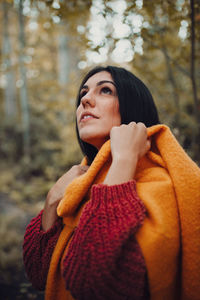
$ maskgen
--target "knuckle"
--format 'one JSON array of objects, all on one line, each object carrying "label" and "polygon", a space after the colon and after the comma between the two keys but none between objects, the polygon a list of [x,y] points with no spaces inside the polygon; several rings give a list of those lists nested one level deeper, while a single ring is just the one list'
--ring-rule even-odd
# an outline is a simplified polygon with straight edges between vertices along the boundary
[{"label": "knuckle", "polygon": [[145,124],[141,122],[139,122],[138,121],[137,126],[142,128],[146,128]]},{"label": "knuckle", "polygon": [[122,124],[118,127],[125,129],[123,128],[127,128],[127,125],[125,124]]},{"label": "knuckle", "polygon": [[147,135],[147,129],[144,123],[141,122],[137,124],[137,127],[140,132]]},{"label": "knuckle", "polygon": [[130,125],[135,126],[137,124],[135,123],[137,122],[133,121],[129,123]]}]

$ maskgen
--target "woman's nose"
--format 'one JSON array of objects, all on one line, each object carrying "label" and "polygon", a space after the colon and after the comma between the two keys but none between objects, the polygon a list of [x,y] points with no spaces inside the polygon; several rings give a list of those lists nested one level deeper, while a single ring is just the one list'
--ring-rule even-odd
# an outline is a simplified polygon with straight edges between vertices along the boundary
[{"label": "woman's nose", "polygon": [[81,102],[83,106],[84,107],[88,105],[89,106],[93,106],[91,107],[95,106],[95,98],[93,93],[89,92],[88,92],[81,98]]}]

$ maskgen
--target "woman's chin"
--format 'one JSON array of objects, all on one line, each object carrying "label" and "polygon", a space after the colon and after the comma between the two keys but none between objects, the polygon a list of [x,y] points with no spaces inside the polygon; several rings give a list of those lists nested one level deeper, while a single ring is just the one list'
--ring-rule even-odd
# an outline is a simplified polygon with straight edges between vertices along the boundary
[{"label": "woman's chin", "polygon": [[98,149],[100,149],[103,144],[104,144],[107,139],[108,141],[108,138],[104,137],[99,137],[89,136],[91,137],[87,136],[88,137],[84,136],[82,137],[81,135],[80,137],[82,141],[87,143],[93,146]]}]

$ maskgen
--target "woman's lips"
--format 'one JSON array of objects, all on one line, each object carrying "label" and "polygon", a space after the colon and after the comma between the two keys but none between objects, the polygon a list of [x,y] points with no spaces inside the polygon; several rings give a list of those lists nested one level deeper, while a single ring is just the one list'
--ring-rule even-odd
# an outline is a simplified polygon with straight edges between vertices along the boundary
[{"label": "woman's lips", "polygon": [[86,111],[82,113],[80,118],[80,122],[86,122],[86,121],[91,119],[95,119],[99,118],[90,112]]},{"label": "woman's lips", "polygon": [[98,119],[93,116],[89,115],[88,116],[84,116],[81,120],[80,122],[82,123],[83,122],[87,122],[89,120],[94,119]]}]

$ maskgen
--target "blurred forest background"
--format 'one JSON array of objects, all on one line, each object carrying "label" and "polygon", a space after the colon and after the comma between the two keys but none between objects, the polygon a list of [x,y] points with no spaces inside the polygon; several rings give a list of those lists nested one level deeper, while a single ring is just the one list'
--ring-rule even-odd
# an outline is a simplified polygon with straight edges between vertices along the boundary
[{"label": "blurred forest background", "polygon": [[83,75],[94,65],[109,64],[126,67],[142,79],[152,92],[159,111],[161,122],[169,125],[179,141],[190,156],[199,164],[200,160],[200,0],[195,0],[131,0],[45,0],[1,0],[0,5],[0,155],[0,285],[2,299],[43,299],[43,294],[35,292],[25,278],[22,260],[22,245],[24,230],[30,219],[38,213],[43,206],[47,192],[56,180],[74,164],[79,163],[82,157],[76,139],[74,118],[76,93]]}]

